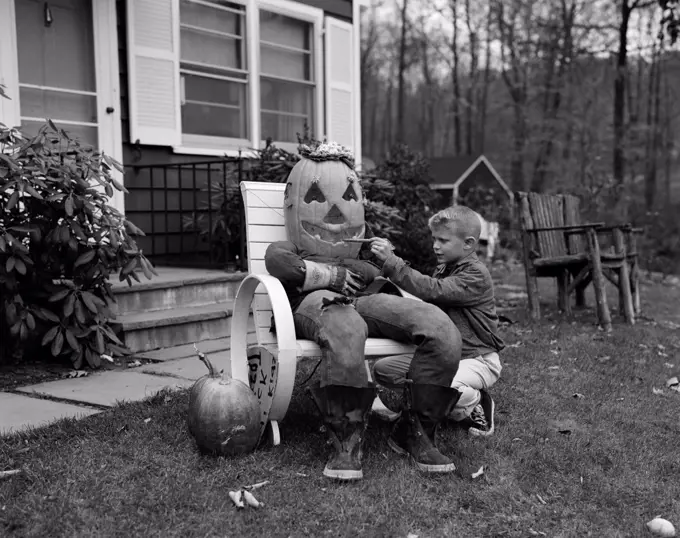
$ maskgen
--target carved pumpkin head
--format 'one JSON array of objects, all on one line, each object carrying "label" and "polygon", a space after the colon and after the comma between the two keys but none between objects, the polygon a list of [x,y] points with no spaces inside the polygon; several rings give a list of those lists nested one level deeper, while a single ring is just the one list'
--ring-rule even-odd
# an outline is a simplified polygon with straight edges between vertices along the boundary
[{"label": "carved pumpkin head", "polygon": [[361,247],[361,243],[344,243],[344,239],[364,237],[365,230],[363,193],[357,176],[354,170],[353,156],[347,148],[333,143],[323,143],[313,149],[303,145],[298,149],[303,158],[294,166],[289,175],[286,187],[284,200],[286,228],[289,240],[306,254],[328,257],[347,258],[357,258]]}]

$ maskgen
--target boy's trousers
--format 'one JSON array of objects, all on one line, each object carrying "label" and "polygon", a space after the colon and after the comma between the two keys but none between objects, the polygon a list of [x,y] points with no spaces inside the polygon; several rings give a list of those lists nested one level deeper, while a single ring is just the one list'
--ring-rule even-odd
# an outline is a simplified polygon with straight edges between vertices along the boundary
[{"label": "boy's trousers", "polygon": [[[479,403],[481,398],[480,389],[488,389],[496,383],[500,376],[502,367],[498,353],[494,352],[473,358],[464,359],[459,362],[459,366],[451,385],[462,393],[456,405],[448,417],[456,422],[469,417],[473,409]],[[397,355],[378,360],[374,365],[373,371],[375,382],[390,388],[400,388],[404,383],[413,358],[409,355]]]}]

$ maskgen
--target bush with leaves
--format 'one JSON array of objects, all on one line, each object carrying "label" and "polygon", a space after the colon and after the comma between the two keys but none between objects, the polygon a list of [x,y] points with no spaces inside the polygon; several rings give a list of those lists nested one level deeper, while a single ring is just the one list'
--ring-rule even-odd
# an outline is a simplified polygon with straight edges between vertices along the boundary
[{"label": "bush with leaves", "polygon": [[0,124],[0,328],[1,351],[5,360],[19,360],[27,354],[39,354],[49,348],[51,356],[70,359],[76,369],[86,365],[99,367],[102,356],[119,356],[129,352],[113,331],[111,323],[115,316],[115,302],[109,276],[119,270],[120,281],[138,280],[137,268],[149,279],[156,273],[131,236],[144,234],[108,203],[115,190],[125,191],[111,173],[114,168],[122,172],[122,167],[109,156],[82,145],[49,121],[35,136],[27,138],[18,130]]},{"label": "bush with leaves", "polygon": [[384,234],[395,246],[398,254],[411,262],[411,266],[424,273],[431,273],[437,265],[436,258],[433,253],[431,236],[427,223],[438,204],[440,195],[430,188],[429,161],[420,154],[412,151],[405,145],[399,144],[393,147],[382,163],[368,173],[362,182],[369,202],[367,209],[366,220],[376,235]]}]

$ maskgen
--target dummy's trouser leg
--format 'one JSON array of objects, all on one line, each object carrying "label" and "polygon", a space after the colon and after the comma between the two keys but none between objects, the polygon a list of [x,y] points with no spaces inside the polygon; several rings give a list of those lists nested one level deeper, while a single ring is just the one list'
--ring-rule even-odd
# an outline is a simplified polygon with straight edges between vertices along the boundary
[{"label": "dummy's trouser leg", "polygon": [[322,417],[327,430],[328,440],[333,449],[323,472],[324,476],[340,480],[357,480],[363,478],[361,463],[364,433],[367,425],[368,414],[377,391],[374,387],[359,388],[339,385],[329,385],[322,387],[318,384],[308,389]]}]

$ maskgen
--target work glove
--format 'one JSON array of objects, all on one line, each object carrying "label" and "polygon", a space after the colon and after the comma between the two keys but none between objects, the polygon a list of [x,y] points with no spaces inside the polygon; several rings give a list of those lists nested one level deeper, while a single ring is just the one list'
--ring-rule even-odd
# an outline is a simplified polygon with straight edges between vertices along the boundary
[{"label": "work glove", "polygon": [[302,287],[302,291],[311,291],[319,289],[328,289],[347,296],[354,295],[365,288],[365,284],[360,275],[344,267],[304,260],[305,270],[305,279]]}]

